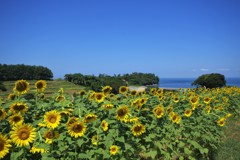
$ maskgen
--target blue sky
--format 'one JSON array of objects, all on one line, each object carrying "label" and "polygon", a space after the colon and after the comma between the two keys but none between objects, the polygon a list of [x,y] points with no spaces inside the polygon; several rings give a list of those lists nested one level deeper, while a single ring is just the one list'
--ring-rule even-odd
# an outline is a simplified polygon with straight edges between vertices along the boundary
[{"label": "blue sky", "polygon": [[136,72],[153,73],[160,77],[197,77],[203,74],[210,73],[219,73],[223,74],[227,77],[240,77],[240,0],[67,0],[0,0],[0,64],[15,64],[38,65],[45,66],[52,70],[55,78],[63,77],[65,74],[72,73],[92,74],[97,75],[101,73],[112,75]]}]

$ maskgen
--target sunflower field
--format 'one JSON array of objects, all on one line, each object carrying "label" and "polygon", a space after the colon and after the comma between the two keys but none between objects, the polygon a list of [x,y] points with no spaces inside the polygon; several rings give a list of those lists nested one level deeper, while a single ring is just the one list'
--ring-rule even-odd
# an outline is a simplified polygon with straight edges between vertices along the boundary
[{"label": "sunflower field", "polygon": [[[81,90],[73,95],[65,93],[63,88],[49,97],[45,97],[44,92],[47,86],[46,81],[40,80],[35,83],[35,88],[29,88],[29,83],[24,80],[17,80],[12,92],[7,98],[0,98],[0,159],[9,159],[13,160],[22,159],[48,159],[46,160],[57,159],[61,160],[82,159],[151,159],[168,160],[177,159],[181,160],[188,159],[209,159],[218,148],[224,135],[222,129],[228,125],[229,116],[239,117],[240,111],[240,88],[234,87],[227,87],[212,89],[199,88],[197,89],[180,89],[176,91],[167,91],[157,88],[153,88],[148,91],[141,92],[133,91],[129,91],[127,86],[120,86],[118,95],[111,93],[112,88],[109,86],[104,86],[100,92]],[[24,98],[24,94],[32,92],[35,97]]]}]

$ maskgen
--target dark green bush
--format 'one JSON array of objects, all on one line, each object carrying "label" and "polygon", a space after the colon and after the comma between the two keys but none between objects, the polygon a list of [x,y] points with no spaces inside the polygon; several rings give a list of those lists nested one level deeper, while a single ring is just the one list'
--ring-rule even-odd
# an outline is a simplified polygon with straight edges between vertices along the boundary
[{"label": "dark green bush", "polygon": [[0,90],[3,91],[7,91],[7,89],[6,88],[2,82],[0,82]]},{"label": "dark green bush", "polygon": [[112,87],[112,93],[118,93],[118,90],[120,86],[127,85],[149,85],[158,84],[159,82],[159,78],[153,74],[149,73],[137,73],[135,72],[131,74],[118,75],[110,76],[105,74],[101,74],[98,76],[88,75],[84,75],[80,73],[72,74],[67,74],[64,76],[66,81],[72,82],[75,84],[81,85],[86,87],[90,87],[90,89],[97,91],[101,91],[102,87],[107,86],[107,85]]},{"label": "dark green bush", "polygon": [[198,87],[200,86],[208,88],[213,88],[222,87],[226,85],[226,81],[224,75],[217,73],[214,73],[210,74],[206,74],[202,75],[195,80],[192,84],[192,85],[196,85]]}]

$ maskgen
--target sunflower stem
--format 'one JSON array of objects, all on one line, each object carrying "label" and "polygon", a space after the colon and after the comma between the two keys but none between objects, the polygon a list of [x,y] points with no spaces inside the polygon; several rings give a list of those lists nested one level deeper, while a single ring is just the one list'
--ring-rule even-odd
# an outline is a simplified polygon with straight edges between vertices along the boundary
[{"label": "sunflower stem", "polygon": [[35,100],[36,106],[38,102],[38,91],[36,91],[36,95]]},{"label": "sunflower stem", "polygon": [[23,151],[23,160],[26,160],[26,148],[24,146]]},{"label": "sunflower stem", "polygon": [[77,142],[76,140],[75,149],[75,159],[77,160],[78,159],[77,154]]},{"label": "sunflower stem", "polygon": [[38,132],[40,139],[41,143],[43,140],[43,139],[40,133],[40,131],[38,131]]}]

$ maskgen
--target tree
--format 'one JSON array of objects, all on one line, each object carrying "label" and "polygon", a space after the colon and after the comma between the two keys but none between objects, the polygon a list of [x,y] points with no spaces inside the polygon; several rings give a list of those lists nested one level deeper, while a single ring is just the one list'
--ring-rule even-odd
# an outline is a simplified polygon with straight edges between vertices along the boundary
[{"label": "tree", "polygon": [[217,73],[213,73],[209,74],[206,74],[202,75],[195,80],[192,84],[193,85],[205,87],[204,86],[207,88],[213,88],[222,87],[226,85],[226,81],[224,75]]}]

